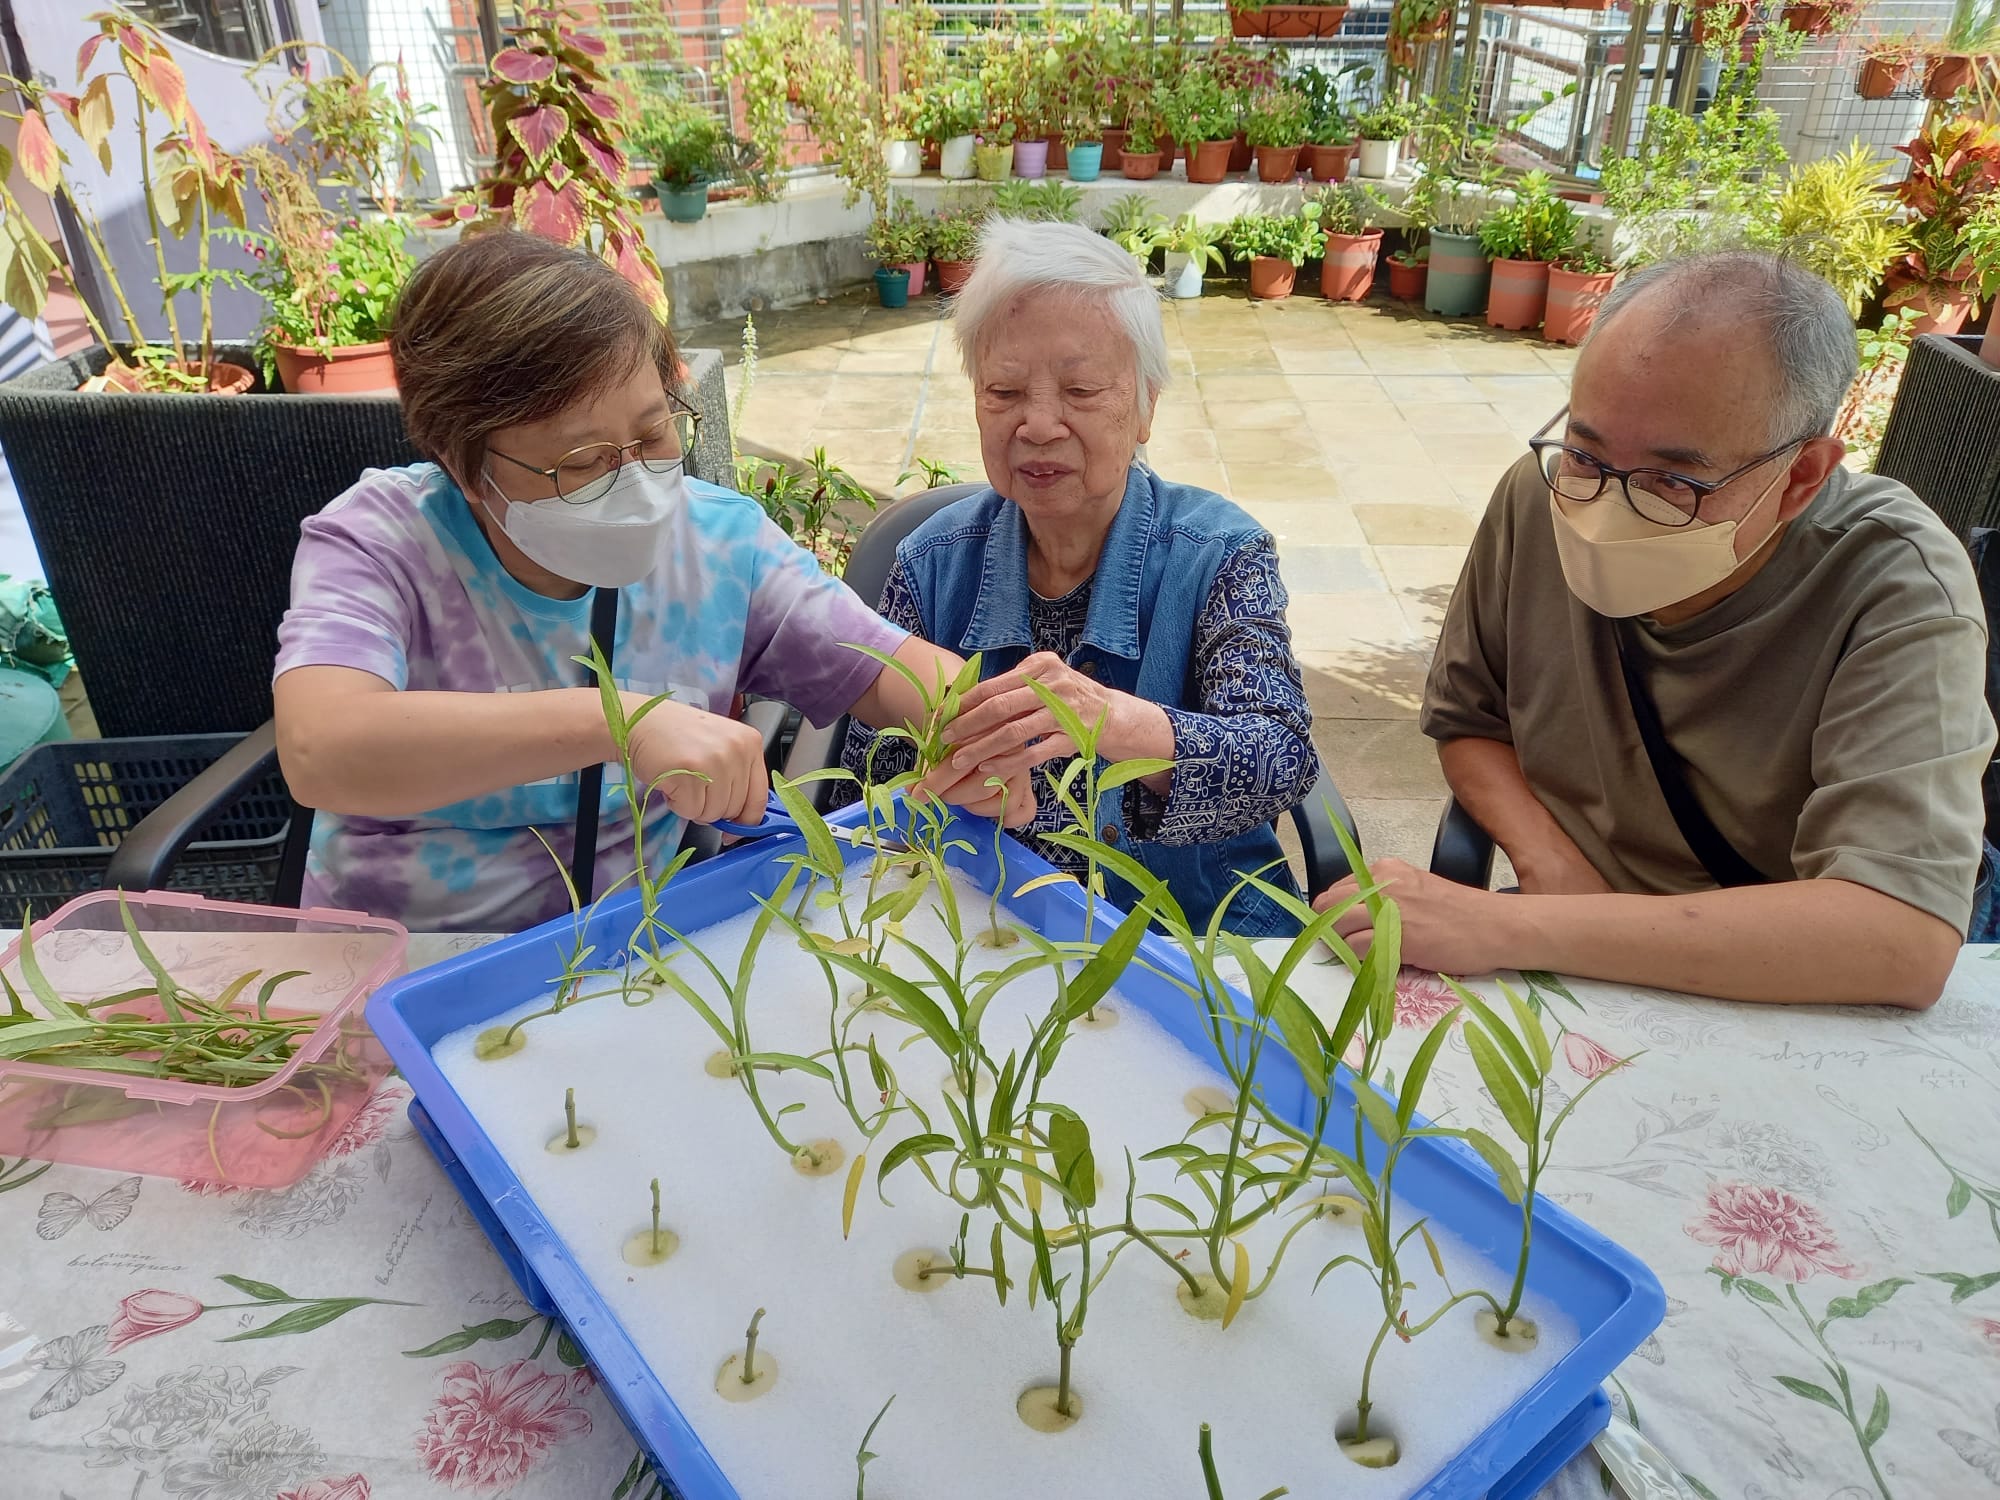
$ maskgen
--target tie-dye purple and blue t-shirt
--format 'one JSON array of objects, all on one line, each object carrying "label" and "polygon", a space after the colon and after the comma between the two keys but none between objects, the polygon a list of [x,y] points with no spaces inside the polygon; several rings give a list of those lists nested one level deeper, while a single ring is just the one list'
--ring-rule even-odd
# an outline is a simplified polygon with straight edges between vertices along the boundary
[{"label": "tie-dye purple and blue t-shirt", "polygon": [[[547,599],[505,572],[457,487],[435,464],[368,471],[351,489],[303,524],[275,671],[327,664],[364,670],[403,690],[527,692],[580,685],[591,599]],[[782,698],[822,724],[846,712],[879,673],[877,664],[844,642],[893,653],[906,639],[780,531],[753,500],[691,479],[649,577],[621,591],[613,668],[622,688],[728,713],[740,691]],[[416,930],[513,931],[568,910],[562,879],[537,829],[567,866],[572,848],[578,777],[572,773],[400,819],[316,815],[304,901],[389,916]],[[598,844],[598,890],[631,869],[633,833],[615,767],[607,767]],[[666,863],[679,839],[678,821],[662,811],[647,826],[648,859]]]}]

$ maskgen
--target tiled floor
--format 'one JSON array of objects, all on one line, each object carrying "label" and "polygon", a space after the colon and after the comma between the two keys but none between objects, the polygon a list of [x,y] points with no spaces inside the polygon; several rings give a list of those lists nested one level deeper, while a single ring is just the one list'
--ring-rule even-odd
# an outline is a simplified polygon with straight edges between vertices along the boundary
[{"label": "tiled floor", "polygon": [[[1318,747],[1360,820],[1368,853],[1426,860],[1443,787],[1432,749],[1414,725],[1426,666],[1466,546],[1496,480],[1562,403],[1573,351],[1388,305],[1333,305],[1315,296],[1251,304],[1236,283],[1213,284],[1202,300],[1164,305],[1174,381],[1161,400],[1147,457],[1166,477],[1211,488],[1234,499],[1275,533],[1291,601],[1289,618],[1315,712]],[[969,386],[934,298],[891,312],[858,295],[758,317],[759,361],[738,424],[741,450],[797,463],[818,448],[885,497],[917,456],[952,464],[963,478],[982,478]],[[741,392],[740,324],[714,324],[689,332],[684,343],[725,349],[732,397]]]}]

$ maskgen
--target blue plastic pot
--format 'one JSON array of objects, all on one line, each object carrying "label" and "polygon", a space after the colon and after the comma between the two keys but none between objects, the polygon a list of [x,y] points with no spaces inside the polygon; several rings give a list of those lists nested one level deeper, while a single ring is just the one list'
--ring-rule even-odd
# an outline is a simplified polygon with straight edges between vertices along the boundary
[{"label": "blue plastic pot", "polygon": [[1074,143],[1067,147],[1067,174],[1070,180],[1078,182],[1089,182],[1097,180],[1100,174],[1104,149],[1102,142]]},{"label": "blue plastic pot", "polygon": [[907,306],[909,295],[910,274],[907,268],[900,267],[880,267],[873,273],[881,305],[886,308],[901,308]]}]

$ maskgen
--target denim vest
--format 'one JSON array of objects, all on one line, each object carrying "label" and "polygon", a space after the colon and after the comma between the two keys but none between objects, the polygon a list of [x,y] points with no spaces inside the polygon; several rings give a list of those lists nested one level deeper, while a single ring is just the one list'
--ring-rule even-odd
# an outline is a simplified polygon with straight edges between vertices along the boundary
[{"label": "denim vest", "polygon": [[[1136,463],[1129,472],[1126,495],[1112,521],[1094,575],[1085,627],[1068,665],[1107,686],[1159,704],[1200,711],[1193,678],[1193,632],[1224,558],[1266,530],[1230,501],[1196,487],[1171,484]],[[1029,654],[1028,534],[1020,508],[990,488],[937,511],[898,546],[898,560],[914,587],[927,639],[967,656],[983,652],[983,677],[1011,671]],[[1242,873],[1261,870],[1284,858],[1275,831],[1268,823],[1226,839],[1191,846],[1129,840],[1124,824],[1124,797],[1113,793],[1100,809],[1099,839],[1128,851],[1163,881],[1199,930]],[[1225,926],[1248,936],[1296,934],[1297,921],[1265,893],[1248,888],[1234,899]],[[1138,895],[1128,884],[1107,874],[1107,897],[1128,909]],[[1297,890],[1287,864],[1279,863],[1262,877],[1283,889]]]}]

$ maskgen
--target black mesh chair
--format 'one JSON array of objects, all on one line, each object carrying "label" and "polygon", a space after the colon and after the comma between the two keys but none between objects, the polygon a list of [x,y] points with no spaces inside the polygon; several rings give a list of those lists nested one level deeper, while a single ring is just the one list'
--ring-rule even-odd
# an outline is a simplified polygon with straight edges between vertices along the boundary
[{"label": "black mesh chair", "polygon": [[1474,817],[1452,798],[1447,798],[1435,838],[1429,867],[1432,872],[1458,883],[1484,889],[1491,887],[1496,849],[1495,842]]},{"label": "black mesh chair", "polygon": [[[942,507],[986,489],[982,484],[958,483],[915,493],[878,512],[859,537],[845,573],[845,580],[861,598],[878,607],[900,543]],[[1324,770],[1305,800],[1290,810],[1301,843],[1308,894],[1322,891],[1350,874],[1349,864],[1335,829],[1336,820],[1360,848],[1359,832],[1351,813],[1330,776]],[[850,722],[845,716],[824,729],[801,726],[784,769],[792,777],[839,765]],[[835,790],[834,783],[822,781],[807,789],[819,810],[826,811]]]}]

